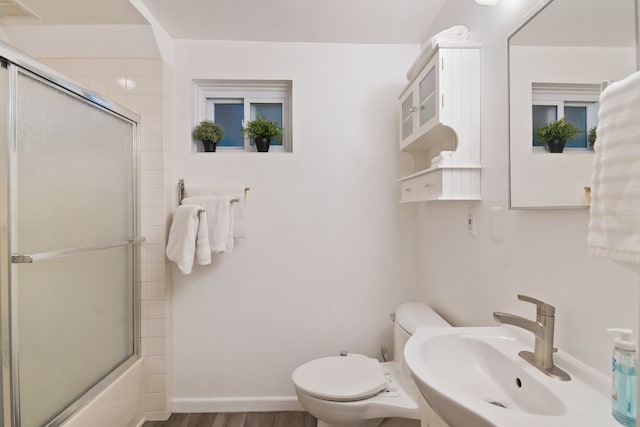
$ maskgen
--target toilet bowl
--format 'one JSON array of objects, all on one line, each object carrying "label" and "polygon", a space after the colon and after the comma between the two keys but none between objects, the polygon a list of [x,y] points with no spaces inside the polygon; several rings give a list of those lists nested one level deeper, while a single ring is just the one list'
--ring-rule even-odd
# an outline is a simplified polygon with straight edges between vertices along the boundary
[{"label": "toilet bowl", "polygon": [[405,303],[396,309],[394,331],[394,361],[381,363],[376,359],[361,355],[326,357],[308,362],[296,368],[292,374],[292,378],[298,399],[303,407],[312,415],[318,419],[318,427],[376,427],[386,418],[396,417],[401,418],[420,419],[422,398],[411,379],[402,354],[406,342],[419,326],[442,327],[450,327],[448,323],[423,303]]}]

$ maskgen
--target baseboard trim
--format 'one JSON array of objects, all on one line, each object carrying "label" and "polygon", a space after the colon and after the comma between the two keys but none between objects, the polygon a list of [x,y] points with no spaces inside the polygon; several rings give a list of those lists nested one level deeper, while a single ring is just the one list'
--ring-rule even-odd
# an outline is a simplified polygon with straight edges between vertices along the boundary
[{"label": "baseboard trim", "polygon": [[186,413],[193,412],[197,413],[210,412],[261,412],[284,411],[304,411],[296,396],[251,396],[247,397],[223,397],[201,398],[173,398],[171,401],[171,412]]},{"label": "baseboard trim", "polygon": [[235,397],[213,398],[173,398],[171,402],[172,406],[172,412],[179,413],[210,413],[233,412],[261,412],[284,411],[304,411],[296,396],[266,396],[264,397]]}]

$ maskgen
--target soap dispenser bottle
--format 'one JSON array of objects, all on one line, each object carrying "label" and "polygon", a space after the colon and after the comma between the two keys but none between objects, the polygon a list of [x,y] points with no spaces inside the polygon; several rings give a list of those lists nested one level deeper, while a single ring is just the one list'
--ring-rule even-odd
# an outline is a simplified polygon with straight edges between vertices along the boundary
[{"label": "soap dispenser bottle", "polygon": [[632,340],[631,335],[632,331],[628,329],[611,328],[606,331],[621,334],[614,339],[614,345],[612,359],[612,415],[618,422],[625,426],[636,427],[637,405],[637,370],[636,343]]}]

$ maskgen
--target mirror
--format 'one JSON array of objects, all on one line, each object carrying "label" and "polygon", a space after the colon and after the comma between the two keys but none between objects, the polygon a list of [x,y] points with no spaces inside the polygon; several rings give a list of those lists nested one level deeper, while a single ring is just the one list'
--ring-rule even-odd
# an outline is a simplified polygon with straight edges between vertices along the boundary
[{"label": "mirror", "polygon": [[[540,9],[508,38],[509,76],[510,144],[510,208],[515,209],[540,208],[588,208],[587,189],[590,185],[593,154],[589,141],[589,130],[597,127],[598,100],[602,82],[620,80],[636,71],[635,0],[548,0],[543,2]],[[561,118],[573,124],[579,131],[574,138],[570,138],[562,152],[550,152],[551,142],[545,143],[536,132],[539,127]]]}]

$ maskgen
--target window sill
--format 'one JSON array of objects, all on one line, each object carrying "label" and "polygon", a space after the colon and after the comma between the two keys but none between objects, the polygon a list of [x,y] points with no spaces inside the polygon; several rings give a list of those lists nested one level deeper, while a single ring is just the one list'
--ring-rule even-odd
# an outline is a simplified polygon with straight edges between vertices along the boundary
[{"label": "window sill", "polygon": [[285,150],[283,146],[271,146],[268,152],[259,152],[255,149],[251,150],[246,150],[242,148],[221,147],[217,147],[216,152],[209,152],[201,151],[197,150],[192,152],[192,154],[221,154],[225,155],[230,154],[243,154],[241,155],[250,154],[287,154],[293,152]]},{"label": "window sill", "polygon": [[552,153],[546,150],[544,146],[532,146],[532,154],[547,154],[551,155],[552,154],[556,155],[556,154],[579,155],[592,154],[594,153],[593,149],[588,148],[574,147],[565,147],[562,153]]}]

